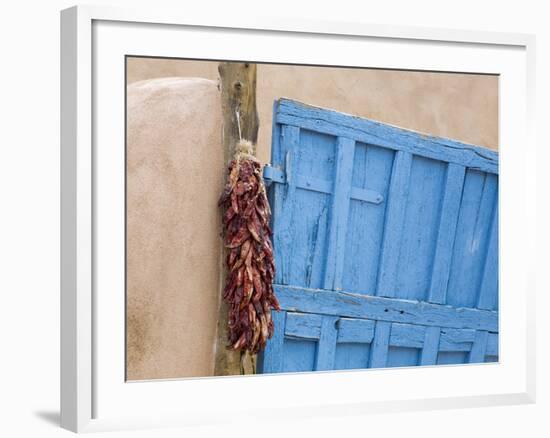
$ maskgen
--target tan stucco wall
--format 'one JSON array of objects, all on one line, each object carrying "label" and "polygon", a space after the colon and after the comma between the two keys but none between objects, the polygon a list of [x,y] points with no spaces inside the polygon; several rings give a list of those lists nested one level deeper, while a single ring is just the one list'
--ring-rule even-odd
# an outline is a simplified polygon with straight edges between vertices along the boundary
[{"label": "tan stucco wall", "polygon": [[215,82],[203,79],[172,78],[134,83],[128,87],[127,98],[127,374],[128,380],[212,375],[218,298],[220,253],[219,231],[220,227],[216,205],[223,183],[223,152],[220,139],[221,109],[220,96]]},{"label": "tan stucco wall", "polygon": [[[257,97],[260,125],[258,154],[261,161],[268,162],[270,157],[272,101],[281,97],[288,97],[313,105],[321,106],[422,132],[454,139],[498,150],[498,77],[493,75],[452,74],[368,69],[351,69],[262,64],[258,68]],[[128,58],[128,82],[151,78],[173,76],[201,77],[218,80],[217,62],[143,58]]]},{"label": "tan stucco wall", "polygon": [[[128,321],[128,379],[141,379],[212,375],[213,370],[213,351],[219,284],[220,230],[216,202],[222,183],[221,119],[217,81],[217,63],[145,58],[127,58],[128,100],[128,270],[127,275]],[[276,99],[283,96],[431,134],[498,149],[498,78],[494,76],[272,65],[258,65],[257,99],[260,122],[258,157],[266,163],[270,157],[272,103]],[[206,78],[211,81],[172,78],[180,76]],[[169,78],[150,82],[136,82],[154,78]]]}]

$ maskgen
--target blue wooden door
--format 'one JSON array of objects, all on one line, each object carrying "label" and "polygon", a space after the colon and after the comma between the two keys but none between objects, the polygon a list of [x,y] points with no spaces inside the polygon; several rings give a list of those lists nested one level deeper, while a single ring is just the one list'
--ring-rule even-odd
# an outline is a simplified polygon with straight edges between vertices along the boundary
[{"label": "blue wooden door", "polygon": [[272,166],[265,169],[272,206],[276,272],[275,289],[283,311],[273,313],[276,331],[259,360],[259,372],[286,372],[498,361],[498,154],[490,150],[445,139],[432,137],[365,119],[282,99],[275,103],[273,123]]}]

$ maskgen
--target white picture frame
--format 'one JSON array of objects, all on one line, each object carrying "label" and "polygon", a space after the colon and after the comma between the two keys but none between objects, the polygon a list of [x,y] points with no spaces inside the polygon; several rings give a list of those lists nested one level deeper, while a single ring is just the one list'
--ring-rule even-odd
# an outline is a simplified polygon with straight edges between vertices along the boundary
[{"label": "white picture frame", "polygon": [[[226,422],[236,415],[261,418],[276,408],[278,415],[297,417],[343,414],[530,403],[535,398],[534,290],[531,259],[535,240],[535,144],[532,131],[534,103],[534,36],[528,35],[346,23],[253,17],[242,14],[237,17],[195,16],[175,11],[122,9],[105,7],[77,6],[61,12],[61,426],[77,432]],[[124,78],[121,73],[125,55],[133,55],[345,65],[385,68],[500,74],[499,132],[500,150],[500,363],[341,372],[191,379],[129,383],[124,382],[124,282],[120,254],[123,232],[121,197],[124,187],[123,162],[124,136]],[[260,408],[244,395],[259,390],[270,393],[269,400]],[[292,403],[284,395],[293,392]]]}]

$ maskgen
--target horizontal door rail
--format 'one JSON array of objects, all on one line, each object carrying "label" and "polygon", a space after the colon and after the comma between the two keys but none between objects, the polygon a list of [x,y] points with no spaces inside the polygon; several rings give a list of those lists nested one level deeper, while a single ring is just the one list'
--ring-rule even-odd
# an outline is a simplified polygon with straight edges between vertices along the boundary
[{"label": "horizontal door rail", "polygon": [[357,318],[449,328],[481,330],[493,332],[498,332],[498,312],[494,311],[471,308],[459,308],[446,305],[410,300],[365,295],[348,292],[297,287],[274,284],[274,288],[282,308],[287,311],[321,314],[352,318]]},{"label": "horizontal door rail", "polygon": [[[295,186],[298,188],[328,194],[332,193],[333,187],[333,182],[309,176],[297,175],[295,178]],[[382,194],[374,190],[366,189],[358,187],[351,187],[350,198],[352,199],[375,204],[379,204],[383,202],[384,198]],[[268,184],[272,182],[284,184],[286,182],[285,173],[281,170],[275,167],[269,166],[265,166],[263,175]]]},{"label": "horizontal door rail", "polygon": [[462,165],[466,167],[492,173],[498,174],[498,153],[484,148],[444,138],[431,136],[385,124],[371,120],[316,107],[285,99],[280,99],[277,108],[276,121],[281,124],[294,126],[317,132],[335,136],[345,136],[364,143],[407,152],[420,156]]},{"label": "horizontal door rail", "polygon": [[[425,345],[427,331],[434,328],[440,331],[436,351],[447,352],[470,352],[476,339],[476,330],[470,329],[439,328],[434,326],[427,326],[397,323],[391,323],[389,346],[423,349]],[[323,315],[297,312],[287,312],[286,323],[284,330],[284,336],[291,338],[317,340],[321,338]],[[338,318],[335,324],[337,332],[337,343],[371,343],[374,337],[375,329],[375,324],[374,320],[346,318]],[[488,333],[486,351],[486,355],[493,356],[498,355],[498,333]]]}]

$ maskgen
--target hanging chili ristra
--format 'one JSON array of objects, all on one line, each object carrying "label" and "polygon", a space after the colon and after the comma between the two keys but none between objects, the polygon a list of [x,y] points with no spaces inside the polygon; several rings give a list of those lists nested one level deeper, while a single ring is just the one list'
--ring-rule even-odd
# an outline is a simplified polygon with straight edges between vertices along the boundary
[{"label": "hanging chili ristra", "polygon": [[228,165],[228,180],[219,202],[223,210],[224,243],[227,250],[226,264],[227,272],[223,298],[229,304],[228,327],[228,348],[256,353],[265,346],[267,340],[272,337],[274,329],[271,313],[271,309],[280,310],[279,304],[274,294],[272,283],[275,271],[273,249],[270,237],[272,233],[269,224],[271,213],[262,176],[262,165],[252,154],[252,143],[242,139],[237,145],[234,159]]}]

